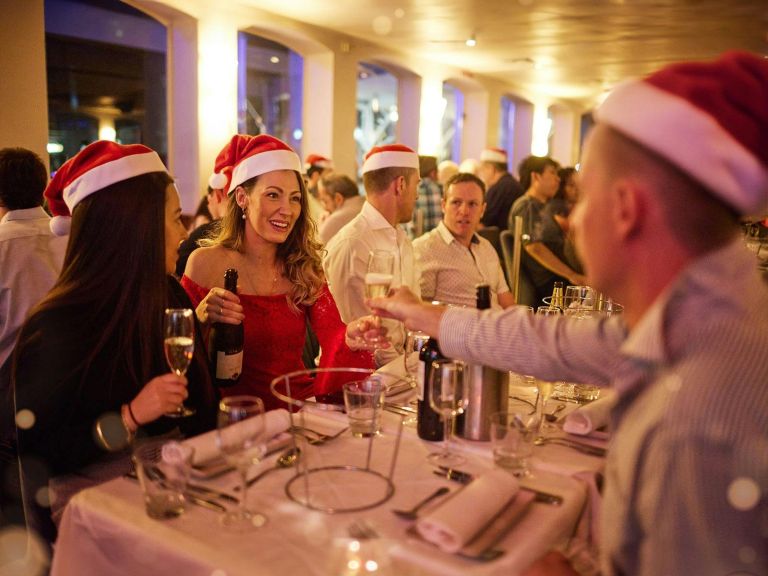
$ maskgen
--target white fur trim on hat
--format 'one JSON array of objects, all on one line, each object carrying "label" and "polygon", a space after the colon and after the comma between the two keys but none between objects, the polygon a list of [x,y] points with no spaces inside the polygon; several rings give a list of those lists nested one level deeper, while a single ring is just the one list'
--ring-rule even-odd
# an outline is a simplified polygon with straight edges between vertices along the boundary
[{"label": "white fur trim on hat", "polygon": [[208,185],[211,189],[216,190],[222,189],[226,186],[227,182],[227,178],[225,174],[221,173],[214,173],[209,176]]},{"label": "white fur trim on hat", "polygon": [[768,170],[755,155],[738,141],[710,115],[687,100],[644,81],[629,81],[617,86],[595,112],[597,122],[608,125],[663,157],[709,189],[715,195],[744,215],[760,214],[768,210]]},{"label": "white fur trim on hat", "polygon": [[55,216],[50,219],[49,223],[49,227],[53,234],[57,236],[64,236],[70,233],[71,225],[71,216]]},{"label": "white fur trim on hat", "polygon": [[383,168],[396,167],[411,168],[419,170],[419,163],[418,154],[413,152],[401,151],[382,151],[370,155],[364,162],[362,169],[362,174]]},{"label": "white fur trim on hat", "polygon": [[153,151],[145,153],[124,156],[90,169],[63,189],[63,199],[71,213],[76,205],[89,195],[110,185],[133,177],[152,172],[166,172],[166,168],[157,153]]},{"label": "white fur trim on hat", "polygon": [[237,164],[233,171],[228,193],[232,193],[240,184],[254,177],[269,172],[279,170],[293,170],[302,174],[302,164],[297,154],[290,150],[269,150],[256,153],[244,159]]},{"label": "white fur trim on hat", "polygon": [[489,149],[484,149],[480,155],[480,161],[485,162],[504,163],[505,165],[508,161],[507,155],[503,150]]}]

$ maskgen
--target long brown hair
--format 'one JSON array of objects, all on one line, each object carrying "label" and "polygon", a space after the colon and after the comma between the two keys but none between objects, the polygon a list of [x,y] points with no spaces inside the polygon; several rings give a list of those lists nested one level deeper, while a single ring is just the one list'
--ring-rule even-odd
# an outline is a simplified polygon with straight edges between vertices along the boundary
[{"label": "long brown hair", "polygon": [[[93,326],[97,334],[93,346],[77,368],[83,368],[84,380],[91,365],[110,340],[117,342],[117,352],[111,361],[110,371],[126,370],[138,390],[151,377],[153,370],[162,360],[163,313],[167,303],[167,286],[164,249],[165,223],[166,188],[173,181],[167,173],[157,172],[137,176],[108,186],[82,200],[74,209],[69,240],[61,274],[49,294],[31,311],[30,320],[42,313],[71,307],[81,311],[82,325]],[[20,349],[26,342],[19,342]]]},{"label": "long brown hair", "polygon": [[[285,276],[290,280],[292,287],[287,296],[289,305],[297,312],[301,306],[311,306],[318,298],[324,281],[321,253],[322,245],[316,240],[317,228],[315,223],[309,216],[308,193],[302,177],[294,171],[301,191],[301,212],[287,240],[277,246],[277,258],[283,264]],[[206,245],[221,245],[229,249],[244,253],[244,249],[246,221],[242,218],[243,212],[236,202],[234,192],[230,197],[218,236],[210,241],[200,243]],[[241,185],[249,196],[252,192],[258,180],[259,175],[246,181]]]}]

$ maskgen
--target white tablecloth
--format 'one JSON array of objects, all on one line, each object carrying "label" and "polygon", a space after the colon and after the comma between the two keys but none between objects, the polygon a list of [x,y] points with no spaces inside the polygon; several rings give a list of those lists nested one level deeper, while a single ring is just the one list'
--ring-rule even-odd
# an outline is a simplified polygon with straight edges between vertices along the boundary
[{"label": "white tablecloth", "polygon": [[[461,485],[436,477],[425,456],[439,446],[418,439],[413,429],[405,428],[394,475],[395,494],[389,501],[368,511],[330,515],[305,508],[286,497],[285,486],[296,470],[281,470],[268,475],[249,490],[249,505],[270,518],[262,529],[246,534],[231,534],[219,525],[216,512],[190,505],[182,517],[162,521],[152,520],[145,514],[139,485],[129,479],[119,479],[81,492],[71,500],[62,520],[53,560],[52,576],[129,575],[177,574],[208,576],[232,576],[304,574],[330,575],[346,564],[350,553],[348,527],[355,520],[365,520],[381,537],[362,543],[358,553],[377,562],[380,573],[410,575],[433,574],[504,574],[514,576],[552,547],[565,544],[572,535],[584,508],[587,492],[584,483],[566,473],[538,469],[524,484],[564,496],[564,505],[557,507],[536,503],[499,545],[506,553],[494,562],[480,563],[445,554],[405,534],[410,524],[391,513],[392,508],[408,508],[443,484],[456,491]],[[313,454],[327,463],[350,463],[365,466],[367,440],[351,438],[347,433]],[[373,468],[387,474],[394,446],[394,416],[387,414],[385,433],[374,441]],[[493,467],[488,444],[466,451],[467,463],[462,468],[478,474]],[[214,480],[215,487],[231,491],[238,482],[233,473]],[[545,458],[551,447],[537,448],[537,458]],[[600,459],[591,459],[596,470],[602,466]],[[274,455],[262,465],[272,465]]]}]

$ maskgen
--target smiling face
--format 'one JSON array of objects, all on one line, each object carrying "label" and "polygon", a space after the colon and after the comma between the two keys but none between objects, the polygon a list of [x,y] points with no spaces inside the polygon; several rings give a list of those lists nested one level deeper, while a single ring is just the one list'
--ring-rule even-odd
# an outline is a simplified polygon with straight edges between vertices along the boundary
[{"label": "smiling face", "polygon": [[302,191],[299,184],[297,173],[291,170],[279,170],[260,175],[251,189],[247,191],[241,185],[235,190],[237,204],[247,212],[246,238],[251,238],[277,244],[285,242],[293,229],[301,213],[302,207]]},{"label": "smiling face", "polygon": [[451,185],[447,190],[446,197],[442,202],[445,225],[458,241],[468,246],[484,212],[486,205],[484,201],[482,189],[475,182],[460,182]]},{"label": "smiling face", "polygon": [[187,232],[181,218],[182,212],[180,204],[178,192],[174,184],[169,184],[166,189],[165,214],[165,266],[167,274],[171,274],[175,271],[176,263],[179,255],[178,251],[180,243],[187,238]]}]

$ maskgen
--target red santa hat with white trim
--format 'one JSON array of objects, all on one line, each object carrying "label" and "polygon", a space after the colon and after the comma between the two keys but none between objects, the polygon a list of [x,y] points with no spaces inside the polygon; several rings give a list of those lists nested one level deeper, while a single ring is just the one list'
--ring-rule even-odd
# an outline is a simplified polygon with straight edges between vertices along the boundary
[{"label": "red santa hat with white trim", "polygon": [[311,154],[306,157],[304,167],[307,172],[311,167],[315,166],[324,169],[332,169],[333,165],[332,160],[328,158],[317,154]]},{"label": "red santa hat with white trim", "polygon": [[85,198],[112,184],[147,173],[158,172],[168,172],[157,152],[141,144],[123,145],[111,141],[99,140],[87,146],[60,167],[46,189],[44,194],[48,202],[48,206],[53,216],[50,223],[50,228],[55,235],[62,236],[69,233],[71,222],[71,215],[76,205]]},{"label": "red santa hat with white trim", "polygon": [[617,86],[595,112],[596,122],[608,125],[663,157],[703,185],[714,195],[743,215],[762,215],[768,212],[768,59],[744,52],[727,52],[717,60],[709,62],[688,62],[671,65],[642,80],[632,80]]},{"label": "red santa hat with white trim", "polygon": [[244,182],[256,176],[278,170],[293,170],[301,174],[302,166],[299,156],[287,144],[272,136],[264,134],[255,136],[236,134],[217,156],[215,167],[217,173],[221,173],[226,167],[231,167],[232,172],[227,194],[232,194],[236,188]]},{"label": "red santa hat with white trim", "polygon": [[372,171],[384,168],[397,167],[419,169],[419,161],[418,154],[412,149],[404,145],[398,144],[387,145],[374,147],[366,154],[362,169],[363,174]]},{"label": "red santa hat with white trim", "polygon": [[481,152],[480,157],[480,162],[488,162],[508,164],[508,155],[505,149],[498,148],[486,148]]}]

